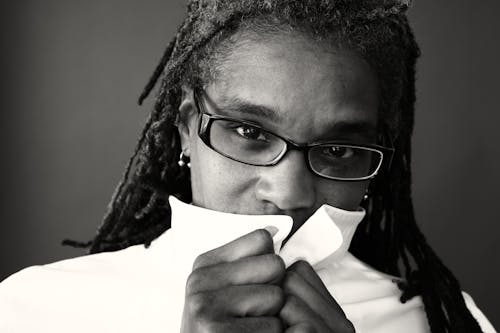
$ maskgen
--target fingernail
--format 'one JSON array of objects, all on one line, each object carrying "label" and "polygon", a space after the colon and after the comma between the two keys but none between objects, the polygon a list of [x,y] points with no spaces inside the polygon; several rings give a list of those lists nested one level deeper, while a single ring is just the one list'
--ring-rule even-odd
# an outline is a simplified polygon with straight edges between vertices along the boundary
[{"label": "fingernail", "polygon": [[276,235],[278,231],[278,228],[274,226],[266,226],[264,229],[268,231],[270,233],[271,237],[275,237],[273,236]]}]

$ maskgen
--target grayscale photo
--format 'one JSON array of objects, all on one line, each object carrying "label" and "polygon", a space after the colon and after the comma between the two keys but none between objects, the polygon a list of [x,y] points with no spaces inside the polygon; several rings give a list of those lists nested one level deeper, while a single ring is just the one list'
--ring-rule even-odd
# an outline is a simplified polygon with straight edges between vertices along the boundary
[{"label": "grayscale photo", "polygon": [[500,5],[499,1],[349,0],[55,0],[2,3],[2,164],[2,183],[0,245],[0,333],[176,332],[185,333],[259,332],[268,333],[495,333],[499,324],[500,234],[498,201],[500,186],[500,113],[498,105]]}]

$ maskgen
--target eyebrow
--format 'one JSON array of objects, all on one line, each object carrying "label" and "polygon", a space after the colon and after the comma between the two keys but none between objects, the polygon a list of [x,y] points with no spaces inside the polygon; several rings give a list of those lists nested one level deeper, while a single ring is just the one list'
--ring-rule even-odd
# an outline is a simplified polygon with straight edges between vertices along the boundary
[{"label": "eyebrow", "polygon": [[[228,116],[233,116],[233,112],[235,112],[251,116],[268,119],[273,122],[278,123],[283,119],[282,115],[274,109],[263,105],[255,104],[248,102],[237,97],[224,97],[221,100],[219,105],[215,105],[213,101],[209,100],[209,102],[217,111],[217,113]],[[350,120],[339,120],[332,124],[324,134],[327,137],[337,138],[340,137],[344,137],[348,138],[354,136],[369,139],[375,138],[377,134],[377,127],[372,122],[360,119],[354,119]],[[319,140],[322,141],[328,141],[326,140]]]},{"label": "eyebrow", "polygon": [[275,109],[262,105],[250,103],[241,99],[237,97],[229,97],[231,98],[223,97],[220,105],[216,107],[218,111],[227,115],[231,116],[233,114],[227,114],[235,112],[247,115],[260,117],[265,118],[273,122],[278,123],[282,120],[282,116]]}]

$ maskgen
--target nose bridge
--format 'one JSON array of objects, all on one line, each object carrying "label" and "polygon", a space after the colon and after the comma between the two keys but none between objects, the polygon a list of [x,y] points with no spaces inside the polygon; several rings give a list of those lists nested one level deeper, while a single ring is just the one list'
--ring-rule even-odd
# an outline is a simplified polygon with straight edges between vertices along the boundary
[{"label": "nose bridge", "polygon": [[304,151],[300,149],[289,149],[277,165],[262,168],[259,181],[256,190],[258,199],[271,202],[281,209],[286,210],[305,208],[313,206],[316,199],[316,195],[314,185],[314,176],[309,169]]}]

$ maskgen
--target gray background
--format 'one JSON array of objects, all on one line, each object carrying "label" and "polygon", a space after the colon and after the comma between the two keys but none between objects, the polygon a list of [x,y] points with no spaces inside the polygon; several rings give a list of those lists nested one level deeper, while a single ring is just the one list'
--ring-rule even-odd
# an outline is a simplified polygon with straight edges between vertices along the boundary
[{"label": "gray background", "polygon": [[[92,237],[139,134],[150,106],[137,107],[135,101],[148,77],[183,16],[183,1],[150,0],[146,1],[119,0],[93,1],[60,0],[30,1],[3,2],[0,33],[3,43],[2,52],[0,146],[1,203],[0,218],[0,280],[25,266],[45,263],[82,254],[81,251],[58,245],[64,237],[86,240]],[[414,193],[417,216],[429,241],[490,319],[498,327],[500,260],[498,194],[500,186],[499,165],[499,62],[500,3],[496,0],[468,1],[417,1],[411,11],[410,17],[423,52],[418,69],[418,99],[414,149]]]}]

